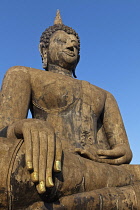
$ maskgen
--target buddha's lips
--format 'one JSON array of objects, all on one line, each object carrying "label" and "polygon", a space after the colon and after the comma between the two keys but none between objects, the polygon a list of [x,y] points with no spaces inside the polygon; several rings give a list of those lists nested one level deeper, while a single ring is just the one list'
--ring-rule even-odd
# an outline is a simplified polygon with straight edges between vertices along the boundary
[{"label": "buddha's lips", "polygon": [[75,55],[75,53],[70,51],[71,50],[66,50],[62,52],[64,52],[64,53],[72,57],[76,56]]}]

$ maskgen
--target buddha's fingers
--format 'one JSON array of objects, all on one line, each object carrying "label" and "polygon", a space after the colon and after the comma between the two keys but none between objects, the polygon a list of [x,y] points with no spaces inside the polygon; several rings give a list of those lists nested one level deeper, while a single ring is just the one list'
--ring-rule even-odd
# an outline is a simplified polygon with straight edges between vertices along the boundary
[{"label": "buddha's fingers", "polygon": [[32,139],[30,130],[26,128],[22,129],[25,131],[23,132],[24,134],[25,150],[25,159],[27,170],[32,170],[33,168],[32,152]]},{"label": "buddha's fingers", "polygon": [[75,151],[77,153],[81,156],[88,159],[92,160],[97,161],[97,157],[89,152],[89,151],[81,149],[82,148],[76,148]]},{"label": "buddha's fingers", "polygon": [[46,175],[47,159],[47,154],[48,140],[47,133],[44,131],[40,131],[39,133],[40,147],[39,162],[39,182],[38,189],[39,193],[44,193],[46,191],[46,187],[45,183],[46,179]]},{"label": "buddha's fingers", "polygon": [[125,155],[125,151],[123,147],[119,146],[121,147],[117,147],[113,149],[109,150],[101,150],[101,149],[97,151],[97,154],[100,156],[117,157],[120,157]]},{"label": "buddha's fingers", "polygon": [[55,154],[54,169],[55,172],[60,172],[61,170],[61,166],[62,152],[62,145],[60,140],[56,135],[56,147]]},{"label": "buddha's fingers", "polygon": [[126,156],[122,156],[122,157],[114,159],[98,159],[98,162],[102,163],[106,163],[114,165],[118,165],[126,163]]},{"label": "buddha's fingers", "polygon": [[40,147],[39,138],[39,134],[37,130],[31,130],[32,143],[33,147],[33,168],[34,172],[31,174],[31,178],[33,182],[38,182],[39,180],[39,161]]},{"label": "buddha's fingers", "polygon": [[51,130],[48,134],[48,143],[47,158],[47,164],[46,179],[46,187],[53,187],[54,185],[52,178],[52,172],[54,161],[54,152],[55,144],[54,133],[51,132]]}]

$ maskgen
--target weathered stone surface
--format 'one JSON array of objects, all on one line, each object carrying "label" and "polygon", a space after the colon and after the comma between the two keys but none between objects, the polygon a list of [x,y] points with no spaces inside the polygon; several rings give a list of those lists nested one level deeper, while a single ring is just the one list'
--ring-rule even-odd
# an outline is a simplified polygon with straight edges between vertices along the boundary
[{"label": "weathered stone surface", "polygon": [[[118,106],[112,94],[85,81],[81,81],[73,78],[72,73],[75,78],[75,68],[79,61],[80,42],[78,35],[74,30],[62,24],[61,19],[58,12],[54,26],[49,27],[42,35],[40,42],[40,50],[45,71],[26,67],[18,66],[10,68],[7,72],[3,81],[2,89],[0,93],[0,161],[0,209],[22,210],[53,209],[101,209],[105,210],[112,209],[140,209],[140,165],[128,165],[132,158],[132,154]],[[34,119],[26,119],[29,108]]]}]

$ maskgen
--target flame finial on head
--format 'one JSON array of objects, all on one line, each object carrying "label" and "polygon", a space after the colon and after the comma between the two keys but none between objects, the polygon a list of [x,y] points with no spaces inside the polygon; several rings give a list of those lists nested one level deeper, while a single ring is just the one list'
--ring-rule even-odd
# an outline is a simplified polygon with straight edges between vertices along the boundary
[{"label": "flame finial on head", "polygon": [[56,15],[54,22],[54,26],[56,24],[63,24],[60,14],[60,11],[58,9]]}]

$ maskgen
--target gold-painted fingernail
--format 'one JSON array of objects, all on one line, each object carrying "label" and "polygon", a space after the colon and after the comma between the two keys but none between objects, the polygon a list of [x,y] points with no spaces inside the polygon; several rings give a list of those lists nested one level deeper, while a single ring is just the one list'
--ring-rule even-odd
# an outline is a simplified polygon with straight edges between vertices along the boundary
[{"label": "gold-painted fingernail", "polygon": [[47,187],[53,187],[54,185],[52,178],[53,177],[48,177],[48,181],[47,184],[48,182]]},{"label": "gold-painted fingernail", "polygon": [[60,172],[61,170],[61,162],[59,161],[55,161],[55,172]]},{"label": "gold-painted fingernail", "polygon": [[45,182],[44,181],[40,181],[38,186],[38,190],[41,195],[43,193],[46,192]]},{"label": "gold-painted fingernail", "polygon": [[31,175],[31,180],[34,182],[38,182],[39,178],[39,174],[37,172],[33,172]]},{"label": "gold-painted fingernail", "polygon": [[28,161],[27,161],[26,165],[28,170],[32,170],[33,168],[32,162]]}]

